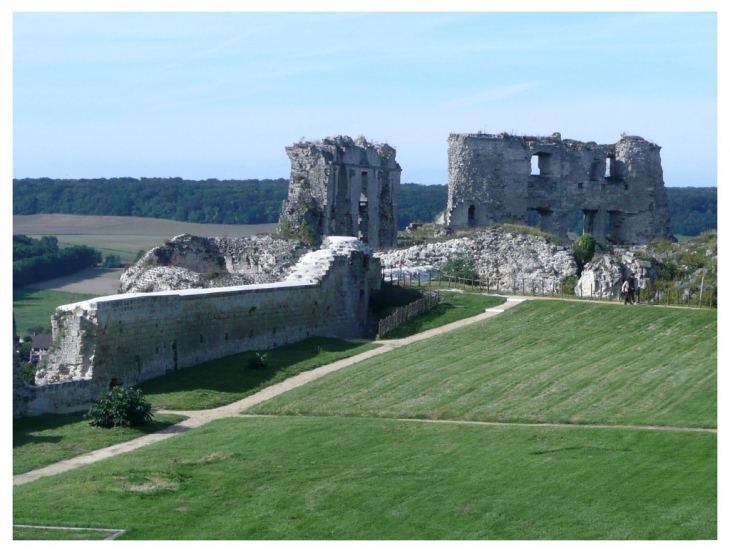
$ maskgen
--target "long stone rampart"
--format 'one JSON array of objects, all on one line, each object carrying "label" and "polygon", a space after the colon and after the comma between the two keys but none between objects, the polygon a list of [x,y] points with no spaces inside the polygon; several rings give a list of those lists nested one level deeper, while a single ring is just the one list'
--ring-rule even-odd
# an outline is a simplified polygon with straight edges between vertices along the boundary
[{"label": "long stone rampart", "polygon": [[[368,303],[371,290],[380,285],[380,266],[367,247],[354,238],[332,237],[325,241],[322,249],[304,255],[283,282],[225,288],[172,291],[108,296],[59,307],[52,319],[54,347],[49,357],[49,366],[37,375],[37,390],[28,387],[22,415],[33,415],[48,412],[68,412],[85,408],[100,392],[115,384],[128,386],[196,364],[249,350],[264,350],[298,341],[310,336],[361,337],[366,333]],[[62,382],[66,387],[54,390]]]}]

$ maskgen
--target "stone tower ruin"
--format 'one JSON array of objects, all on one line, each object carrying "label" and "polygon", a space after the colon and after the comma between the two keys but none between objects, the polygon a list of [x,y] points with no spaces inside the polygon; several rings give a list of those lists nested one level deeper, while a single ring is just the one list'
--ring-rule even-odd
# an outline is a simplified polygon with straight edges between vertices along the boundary
[{"label": "stone tower ruin", "polygon": [[373,248],[394,247],[397,239],[397,195],[400,184],[401,169],[395,159],[396,150],[386,144],[374,144],[361,137],[354,141],[348,137],[336,136],[313,142],[299,142],[285,149],[291,161],[291,173],[287,200],[283,204],[279,222],[279,233],[302,237],[309,234],[318,242],[324,236],[354,236]]},{"label": "stone tower ruin", "polygon": [[448,160],[449,180],[446,222],[451,228],[458,229],[502,223],[512,220],[522,223],[538,219],[542,230],[565,238],[573,220],[579,217],[583,219],[583,232],[617,244],[644,244],[658,238],[672,239],[666,190],[664,186],[659,146],[636,136],[624,136],[616,144],[602,145],[562,139],[558,132],[549,137],[515,136],[504,133],[496,135],[478,134],[450,134],[448,141]]}]

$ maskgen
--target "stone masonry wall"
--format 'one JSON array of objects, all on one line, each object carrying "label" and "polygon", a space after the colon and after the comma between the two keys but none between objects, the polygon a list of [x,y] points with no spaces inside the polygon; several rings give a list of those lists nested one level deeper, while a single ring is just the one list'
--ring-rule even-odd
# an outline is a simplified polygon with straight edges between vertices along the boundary
[{"label": "stone masonry wall", "polygon": [[373,144],[362,138],[353,141],[350,137],[327,137],[318,142],[301,142],[285,149],[291,162],[291,172],[288,197],[283,204],[279,222],[279,232],[285,235],[302,236],[307,228],[316,241],[325,236],[354,236],[373,248],[394,247],[397,241],[397,195],[400,184],[401,169],[395,160],[396,151],[386,144]]},{"label": "stone masonry wall", "polygon": [[[354,238],[330,237],[321,249],[304,255],[283,282],[215,289],[175,291],[108,296],[59,307],[52,320],[54,341],[58,344],[50,356],[48,368],[37,376],[38,389],[25,405],[25,415],[64,411],[82,408],[112,383],[128,386],[195,364],[248,350],[263,350],[298,341],[310,336],[362,337],[366,330],[370,291],[380,285],[380,265],[371,255],[371,251]],[[59,383],[66,383],[65,387],[48,392]]]},{"label": "stone masonry wall", "polygon": [[[446,214],[446,224],[456,229],[502,223],[511,219],[525,223],[530,210],[539,214],[541,229],[564,238],[576,213],[583,216],[583,232],[617,244],[642,244],[657,238],[671,238],[668,204],[660,158],[660,147],[639,137],[627,136],[611,146],[562,139],[558,132],[548,137],[477,134],[450,134],[448,148],[449,190]],[[532,157],[537,159],[540,174],[532,174]]]}]

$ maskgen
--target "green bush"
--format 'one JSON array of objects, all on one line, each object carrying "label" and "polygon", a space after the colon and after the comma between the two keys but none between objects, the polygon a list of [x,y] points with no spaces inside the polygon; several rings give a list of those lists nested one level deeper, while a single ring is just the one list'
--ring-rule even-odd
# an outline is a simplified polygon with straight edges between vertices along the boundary
[{"label": "green bush", "polygon": [[268,354],[266,353],[263,354],[256,352],[254,356],[249,359],[248,363],[248,367],[252,369],[263,369],[267,367],[268,363]]},{"label": "green bush", "polygon": [[35,368],[30,362],[21,361],[22,373],[23,378],[26,383],[30,385],[35,385]]},{"label": "green bush", "polygon": [[32,348],[32,341],[24,341],[20,346],[18,350],[21,361],[30,362],[30,356]]},{"label": "green bush", "polygon": [[119,386],[115,386],[97,398],[84,419],[88,420],[90,425],[107,428],[118,426],[132,427],[142,425],[152,420],[151,405],[144,398],[141,390]]},{"label": "green bush", "polygon": [[591,261],[595,253],[596,245],[596,239],[590,234],[584,234],[573,244],[573,254],[580,273],[587,263]]},{"label": "green bush", "polygon": [[567,276],[562,279],[560,283],[560,287],[562,295],[575,295],[575,286],[577,285],[578,279],[576,276]]},{"label": "green bush", "polygon": [[317,236],[314,230],[307,222],[306,220],[303,220],[300,228],[298,237],[300,241],[301,241],[309,246],[314,246],[317,242]]},{"label": "green bush", "polygon": [[456,252],[448,255],[445,262],[439,268],[442,274],[445,276],[457,277],[469,280],[470,279],[477,281],[479,280],[479,275],[474,257],[466,252]]}]

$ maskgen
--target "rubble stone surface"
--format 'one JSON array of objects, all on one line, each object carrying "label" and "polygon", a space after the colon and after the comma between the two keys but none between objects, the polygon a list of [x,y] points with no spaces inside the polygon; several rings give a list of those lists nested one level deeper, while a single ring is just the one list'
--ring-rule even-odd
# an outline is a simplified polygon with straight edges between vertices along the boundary
[{"label": "rubble stone surface", "polygon": [[213,288],[275,282],[283,279],[286,267],[292,264],[309,249],[300,241],[276,239],[267,235],[242,238],[208,238],[184,234],[176,237],[164,244],[149,251],[120,277],[119,293],[153,292],[197,288]]},{"label": "rubble stone surface", "polygon": [[473,261],[482,281],[490,282],[492,286],[499,284],[500,290],[519,292],[525,280],[528,286],[535,286],[548,290],[559,289],[560,282],[567,276],[575,276],[578,272],[571,248],[552,243],[542,236],[508,232],[502,228],[496,227],[478,231],[472,236],[415,246],[402,250],[391,250],[375,253],[384,268],[419,267],[428,265],[437,267],[448,261],[451,256],[464,255]]}]

